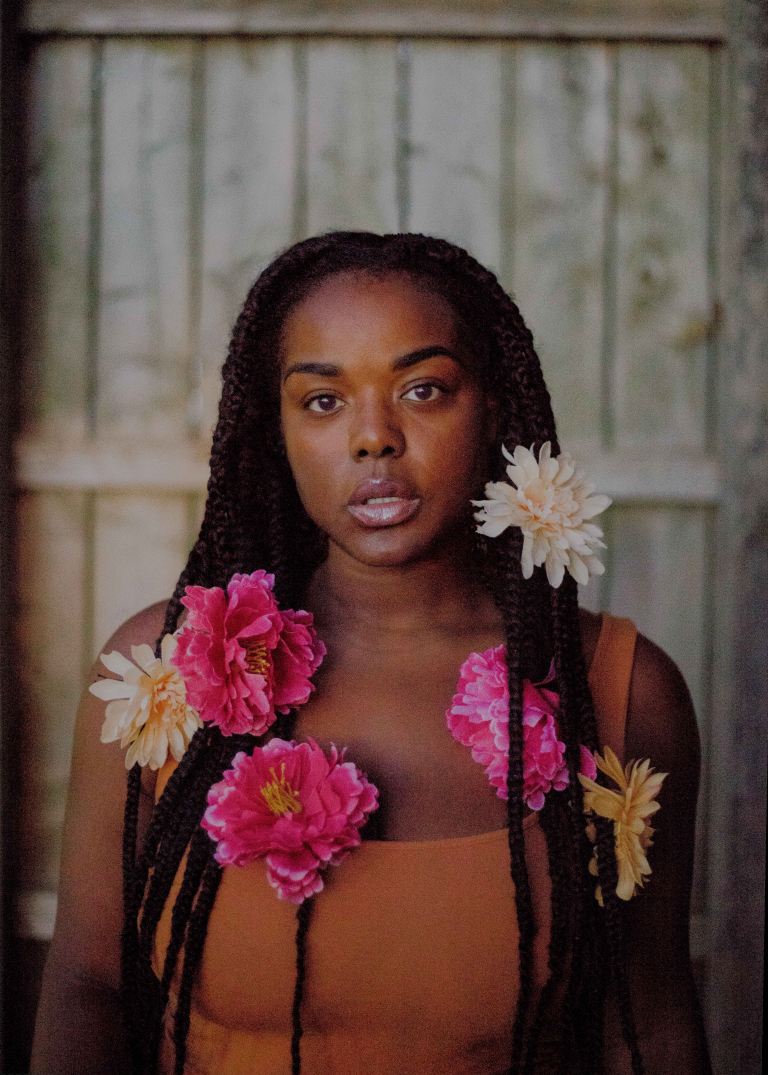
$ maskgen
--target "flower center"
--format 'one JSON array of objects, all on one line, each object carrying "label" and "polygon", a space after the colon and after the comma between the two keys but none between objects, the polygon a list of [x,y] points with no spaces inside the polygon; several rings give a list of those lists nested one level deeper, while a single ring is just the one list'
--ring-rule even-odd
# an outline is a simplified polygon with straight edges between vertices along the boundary
[{"label": "flower center", "polygon": [[285,774],[285,762],[280,765],[280,776],[278,777],[273,766],[269,771],[273,779],[261,787],[260,792],[269,810],[277,816],[301,812],[302,808],[298,795],[298,790],[291,788]]},{"label": "flower center", "polygon": [[177,671],[174,670],[162,673],[152,682],[150,701],[150,715],[159,718],[165,717],[175,722],[182,718],[186,713],[187,706],[184,688]]},{"label": "flower center", "polygon": [[241,642],[245,650],[245,659],[247,671],[251,674],[257,674],[266,677],[270,667],[267,647],[264,643],[255,639],[246,639]]}]

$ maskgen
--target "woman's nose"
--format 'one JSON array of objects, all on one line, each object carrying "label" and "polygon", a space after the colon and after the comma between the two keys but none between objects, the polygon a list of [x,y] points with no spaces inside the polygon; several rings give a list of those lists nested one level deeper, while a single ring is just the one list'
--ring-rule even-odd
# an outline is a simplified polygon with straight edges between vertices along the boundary
[{"label": "woman's nose", "polygon": [[371,401],[357,407],[355,416],[350,432],[350,453],[355,459],[376,458],[390,456],[399,457],[404,451],[405,443],[403,432],[390,408],[382,401]]}]

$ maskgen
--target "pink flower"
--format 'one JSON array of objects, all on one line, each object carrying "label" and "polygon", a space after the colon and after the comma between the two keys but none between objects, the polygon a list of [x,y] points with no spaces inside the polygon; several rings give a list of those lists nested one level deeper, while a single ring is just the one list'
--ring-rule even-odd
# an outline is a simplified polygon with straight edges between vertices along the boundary
[{"label": "pink flower", "polygon": [[[458,742],[470,748],[473,759],[483,766],[490,783],[502,800],[508,798],[507,785],[509,741],[509,698],[504,645],[500,645],[479,653],[471,653],[461,667],[456,692],[446,716],[449,729]],[[558,739],[556,719],[559,711],[559,695],[545,686],[555,677],[553,664],[546,678],[537,684],[523,679],[523,799],[531,810],[540,811],[550,790],[562,791],[569,785],[564,743]],[[581,771],[588,774],[590,762],[595,769],[591,753],[581,746]]]},{"label": "pink flower", "polygon": [[215,858],[222,865],[244,866],[262,857],[266,860],[268,881],[277,891],[279,897],[297,905],[324,888],[320,871],[329,865],[338,865],[361,840],[359,831],[378,804],[378,790],[353,763],[343,761],[344,754],[331,745],[327,756],[313,739],[298,744],[276,738],[248,755],[241,751],[233,758],[233,765],[208,792],[208,805],[202,820],[203,827],[217,843]]},{"label": "pink flower", "polygon": [[218,587],[187,586],[182,602],[190,612],[179,634],[174,663],[184,679],[188,697],[204,722],[216,724],[224,735],[247,733],[261,735],[274,722],[276,715],[306,701],[314,688],[310,680],[325,655],[325,648],[315,634],[312,615],[306,611],[280,610],[273,594],[274,576],[260,570],[248,575],[234,574],[225,591]]},{"label": "pink flower", "polygon": [[580,747],[580,764],[579,771],[580,775],[587,777],[588,779],[595,780],[597,776],[597,767],[595,757],[591,751],[582,744]]}]

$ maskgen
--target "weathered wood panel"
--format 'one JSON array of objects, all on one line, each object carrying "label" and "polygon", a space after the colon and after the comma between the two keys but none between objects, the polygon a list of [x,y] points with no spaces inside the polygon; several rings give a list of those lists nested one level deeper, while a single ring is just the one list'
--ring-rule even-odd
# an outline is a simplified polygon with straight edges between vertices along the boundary
[{"label": "weathered wood panel", "polygon": [[193,49],[192,44],[138,41],[105,44],[102,73],[103,102],[98,124],[102,158],[100,202],[91,208],[100,218],[97,426],[115,436],[171,440],[184,434],[187,424],[188,369],[190,345],[190,104]]},{"label": "weathered wood panel", "polygon": [[[31,205],[43,239],[61,229],[69,261],[32,259],[35,296],[45,330],[56,387],[41,394],[19,453],[18,474],[23,486],[41,492],[28,505],[94,504],[93,553],[83,544],[91,573],[82,580],[84,632],[99,646],[120,620],[171,591],[202,513],[207,443],[231,324],[254,277],[279,248],[310,232],[332,227],[415,228],[453,237],[501,272],[532,325],[553,393],[563,441],[618,504],[607,520],[608,573],[583,591],[583,603],[629,615],[681,663],[705,723],[708,718],[707,630],[702,572],[710,554],[705,516],[721,495],[716,461],[700,452],[706,400],[700,341],[678,312],[706,292],[709,110],[706,47],[624,49],[615,82],[614,48],[600,44],[337,40],[242,39],[214,40],[43,41],[33,52],[32,78],[39,114],[29,120],[34,148]],[[660,226],[647,216],[656,214],[688,258],[682,291],[653,292],[654,311],[646,313],[643,268]],[[36,820],[26,887],[54,886],[54,867],[35,848],[38,837],[56,847],[63,783],[32,789]],[[54,685],[35,734],[62,747],[59,705]],[[44,512],[75,541],[85,525],[81,517],[47,507]],[[650,354],[668,371],[648,389],[636,371]],[[75,442],[52,453],[46,431],[75,430]],[[81,331],[84,354],[98,355],[97,380],[78,365]],[[90,313],[76,305],[90,278],[99,282]],[[86,443],[89,398],[96,401],[97,436]],[[648,451],[650,443],[692,449],[669,457]],[[92,160],[94,188],[84,184],[76,162]],[[44,620],[48,590],[29,584]],[[61,567],[62,551],[51,555],[62,580],[76,575]],[[695,909],[703,908],[698,876]],[[678,276],[676,252],[666,259]],[[62,356],[55,349],[69,332]]]},{"label": "weathered wood panel", "polygon": [[396,46],[391,42],[346,42],[330,40],[308,45],[306,55],[307,210],[306,229],[309,234],[335,229],[359,229],[385,232],[398,230],[397,180],[397,67]]},{"label": "weathered wood panel", "polygon": [[569,0],[526,0],[510,5],[507,0],[386,0],[314,0],[309,4],[302,0],[155,0],[152,4],[138,5],[127,0],[29,0],[24,6],[26,28],[36,32],[102,33],[112,34],[141,32],[215,34],[255,33],[394,34],[402,35],[463,36],[607,37],[721,38],[725,35],[724,0]]},{"label": "weathered wood panel", "polygon": [[621,46],[619,50],[615,288],[616,292],[616,333],[614,387],[615,426],[618,443],[652,448],[701,449],[705,443],[707,398],[707,345],[712,319],[708,286],[709,135],[708,98],[709,56],[702,48]]},{"label": "weathered wood panel", "polygon": [[407,230],[437,234],[459,244],[497,272],[503,264],[505,235],[502,216],[502,196],[505,111],[503,65],[509,62],[509,47],[497,45],[420,43],[411,46],[409,85]]},{"label": "weathered wood panel", "polygon": [[220,387],[220,367],[225,357],[232,324],[255,277],[278,250],[292,241],[299,183],[299,137],[301,108],[295,76],[295,51],[290,42],[223,42],[209,42],[205,47],[203,175],[198,363],[202,387],[202,421],[205,431],[214,423]]},{"label": "weathered wood panel", "polygon": [[704,668],[706,645],[705,616],[706,516],[701,510],[671,507],[663,508],[622,506],[612,509],[611,576],[608,599],[609,611],[632,616],[641,630],[670,653],[680,667],[689,685],[696,710],[702,715],[706,710]]},{"label": "weathered wood panel", "polygon": [[708,947],[712,969],[712,986],[706,999],[715,1071],[755,1074],[765,1068],[764,1015],[765,995],[766,771],[768,767],[768,474],[768,319],[768,187],[765,168],[768,161],[768,81],[765,76],[768,54],[765,5],[757,0],[734,0],[730,5],[732,45],[716,72],[715,108],[721,115],[727,182],[720,186],[721,270],[726,310],[725,331],[720,350],[718,412],[724,480],[722,504],[716,536],[714,686],[712,741],[717,768],[711,798]]},{"label": "weathered wood panel", "polygon": [[20,501],[18,518],[21,591],[18,624],[18,642],[21,660],[23,718],[19,723],[22,739],[20,755],[29,761],[22,768],[20,790],[26,807],[20,814],[21,821],[18,887],[55,889],[57,882],[60,839],[69,770],[72,727],[90,647],[90,618],[87,600],[89,563],[88,494],[51,492],[24,496]]},{"label": "weathered wood panel", "polygon": [[602,444],[604,431],[603,377],[607,211],[609,202],[612,68],[609,51],[601,46],[519,45],[515,51],[514,92],[514,178],[512,182],[514,229],[510,283],[535,340],[553,399],[562,444],[595,449]]},{"label": "weathered wood panel", "polygon": [[91,358],[90,308],[91,304],[92,172],[94,47],[86,42],[54,42],[32,53],[26,75],[27,110],[25,128],[27,241],[25,251],[24,324],[25,346],[30,358],[24,371],[23,414],[26,435],[76,443],[86,436],[90,422],[89,409]]},{"label": "weathered wood panel", "polygon": [[187,556],[189,525],[187,498],[180,496],[146,496],[128,493],[106,494],[97,496],[95,507],[93,560],[91,566],[93,578],[93,633],[96,646],[101,646],[115,629],[131,615],[150,604],[170,596]]}]

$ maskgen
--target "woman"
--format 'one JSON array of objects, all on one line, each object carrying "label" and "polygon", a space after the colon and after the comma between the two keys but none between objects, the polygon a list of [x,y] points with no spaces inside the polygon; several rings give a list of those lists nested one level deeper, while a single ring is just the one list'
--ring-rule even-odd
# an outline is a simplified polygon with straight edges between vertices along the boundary
[{"label": "woman", "polygon": [[[171,601],[140,613],[115,632],[91,678],[112,673],[85,696],[78,720],[57,922],[40,1009],[33,1071],[101,1071],[308,1072],[706,1072],[709,1068],[688,955],[688,912],[699,757],[695,719],[685,685],[673,661],[626,622],[578,609],[575,578],[598,572],[599,529],[583,520],[605,505],[576,482],[559,450],[548,396],[528,329],[495,278],[462,250],[426,236],[335,233],[294,245],[265,270],[246,299],[227,358],[204,522]],[[176,700],[140,732],[127,720],[129,663],[123,654],[179,630],[152,667]],[[539,478],[561,482],[582,527],[558,544],[542,521],[548,509],[529,500],[526,526],[515,525],[517,494],[535,471],[528,495],[546,497]],[[649,758],[628,789],[612,764],[611,745],[621,762]],[[629,803],[635,789],[634,835],[616,824],[615,802]],[[124,818],[122,750],[98,742],[122,737],[131,769]],[[302,781],[310,769],[336,791],[310,795]],[[317,822],[327,845],[306,835]]]}]

